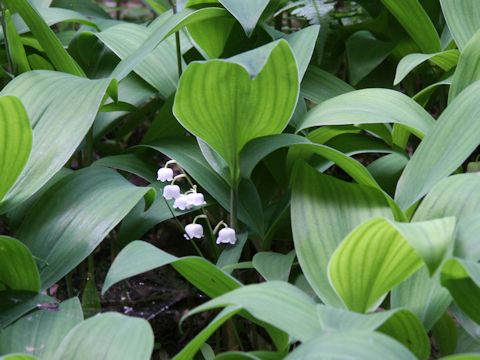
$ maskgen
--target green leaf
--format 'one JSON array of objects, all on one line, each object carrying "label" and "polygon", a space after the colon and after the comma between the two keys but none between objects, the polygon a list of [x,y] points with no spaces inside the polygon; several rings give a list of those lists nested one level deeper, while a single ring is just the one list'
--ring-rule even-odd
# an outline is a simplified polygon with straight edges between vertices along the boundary
[{"label": "green leaf", "polygon": [[301,85],[301,95],[316,104],[320,104],[324,101],[339,95],[349,92],[354,91],[355,89],[337,77],[317,67],[310,65],[307,69]]},{"label": "green leaf", "polygon": [[245,286],[229,292],[195,308],[188,313],[189,316],[220,307],[233,306],[241,307],[247,311],[257,319],[270,324],[284,331],[297,340],[305,341],[316,335],[321,328],[316,318],[316,309],[315,304],[311,298],[294,286],[284,282],[276,281],[272,281],[264,283]]},{"label": "green leaf", "polygon": [[117,360],[147,360],[151,359],[154,343],[154,335],[149,323],[145,320],[138,318],[129,317],[115,313],[104,313],[91,318],[79,324],[70,331],[56,350],[55,356],[50,359],[54,360],[71,359],[71,360],[94,359]]},{"label": "green leaf", "polygon": [[410,311],[403,309],[388,310],[365,315],[326,306],[318,305],[317,308],[318,316],[324,332],[339,332],[352,330],[355,331],[380,331],[392,337],[401,343],[416,355],[420,359],[427,359],[430,354],[430,343],[427,334],[418,318]]},{"label": "green leaf", "polygon": [[28,248],[19,241],[13,238],[6,236],[0,236],[0,258],[4,259],[0,264],[0,284],[5,285],[10,289],[37,292],[40,290],[40,278],[37,266]]},{"label": "green leaf", "polygon": [[405,0],[401,1],[391,0],[382,0],[382,2],[403,27],[424,53],[433,53],[441,51],[440,43],[440,39],[434,25],[423,8],[419,0]]},{"label": "green leaf", "polygon": [[129,55],[119,63],[110,76],[120,81],[124,78],[139,64],[148,56],[152,53],[157,46],[170,35],[183,27],[196,22],[216,18],[220,18],[224,17],[229,13],[224,9],[212,7],[209,7],[197,10],[185,9],[170,17],[160,26],[153,31],[153,32],[137,50]]},{"label": "green leaf", "polygon": [[[160,92],[161,96],[166,98],[175,92],[178,80],[177,58],[174,39],[167,39],[161,43],[136,66],[134,70],[138,75]],[[109,28],[101,32],[91,34],[97,37],[121,59],[124,59],[135,52],[146,40],[152,33],[150,29],[136,24],[124,23]],[[186,65],[182,60],[183,66]]]},{"label": "green leaf", "polygon": [[432,189],[419,206],[413,218],[415,221],[432,219],[449,216],[455,216],[458,220],[456,228],[456,237],[454,255],[471,260],[475,260],[480,257],[480,248],[477,240],[478,228],[478,212],[480,209],[480,198],[478,191],[480,188],[480,178],[475,174],[459,174],[447,178],[441,181]]},{"label": "green leaf", "polygon": [[378,40],[373,34],[367,31],[358,31],[349,37],[346,42],[346,49],[349,71],[349,76],[350,82],[354,85],[356,84],[370,73],[376,68],[387,58],[394,48],[396,44]]},{"label": "green leaf", "polygon": [[29,157],[32,146],[32,131],[27,114],[22,104],[17,98],[9,96],[2,96],[0,99],[0,142],[2,145],[2,149],[0,153],[0,202],[8,191],[14,184],[27,162]]},{"label": "green leaf", "polygon": [[429,61],[441,67],[443,71],[447,71],[454,67],[457,63],[460,55],[459,50],[453,49],[431,54],[422,54],[416,53],[405,56],[398,64],[395,76],[394,85],[398,84],[415,68],[426,61]]},{"label": "green leaf", "polygon": [[[396,123],[401,124],[409,128],[417,137],[421,138],[431,130],[435,123],[434,119],[420,106],[407,96],[399,92],[386,89],[363,89],[341,95],[325,101],[308,112],[303,121],[296,131],[316,126],[331,125],[366,124],[387,123]],[[377,99],[382,99],[381,103]]]},{"label": "green leaf", "polygon": [[425,329],[430,330],[446,310],[451,303],[452,299],[448,291],[440,285],[440,277],[438,271],[432,278],[426,266],[423,267],[401,284],[392,290],[390,300],[392,308],[407,308],[418,316],[424,325]]},{"label": "green leaf", "polygon": [[344,331],[346,332],[324,333],[301,345],[285,358],[285,360],[303,360],[326,359],[358,359],[381,360],[413,360],[417,359],[413,354],[398,342],[387,336],[379,333],[371,332],[362,332]]},{"label": "green leaf", "polygon": [[128,278],[156,268],[170,264],[178,271],[189,281],[208,296],[213,297],[217,296],[241,286],[239,282],[232,277],[223,272],[205,259],[197,257],[190,257],[178,258],[167,253],[145,242],[139,241],[134,241],[125,247],[116,258],[109,270],[105,279],[102,291],[103,295],[111,286],[118,282]]},{"label": "green leaf", "polygon": [[329,278],[337,293],[349,309],[359,312],[365,312],[373,310],[382,302],[388,291],[406,279],[422,266],[424,261],[432,274],[445,256],[449,246],[453,243],[454,218],[449,218],[417,223],[395,223],[383,218],[375,218],[362,224],[350,233],[335,251],[330,260],[328,268]]},{"label": "green leaf", "polygon": [[13,23],[11,15],[9,10],[5,10],[4,15],[5,26],[6,34],[6,38],[8,45],[8,51],[13,64],[13,69],[12,69],[15,74],[19,74],[24,72],[31,71],[30,67],[25,50],[21,41],[21,38],[18,33]]},{"label": "green leaf", "polygon": [[480,130],[473,126],[480,113],[477,96],[480,86],[480,82],[471,85],[460,94],[446,109],[437,121],[434,127],[420,144],[405,169],[398,183],[395,199],[399,206],[404,209],[409,207],[430,191],[435,184],[455,171],[475,149],[479,142]]},{"label": "green leaf", "polygon": [[188,360],[193,359],[195,355],[201,347],[216,330],[234,315],[241,311],[241,307],[235,306],[231,306],[233,307],[228,307],[223,310],[193,339],[172,359],[175,360]]},{"label": "green leaf", "polygon": [[54,185],[36,202],[27,215],[17,234],[19,239],[26,244],[35,256],[45,261],[47,265],[40,270],[43,289],[47,288],[63,277],[88,256],[108,234],[139,201],[151,189],[135,187],[118,174],[112,170],[100,167],[92,167],[74,173],[64,178]]},{"label": "green leaf", "polygon": [[228,61],[214,60],[202,63],[191,63],[181,78],[174,105],[174,114],[186,129],[209,144],[229,164],[231,172],[230,179],[236,184],[239,174],[238,163],[239,153],[247,142],[258,137],[279,133],[286,127],[295,107],[298,94],[298,72],[294,56],[287,42],[282,40],[241,55]]},{"label": "green leaf", "polygon": [[442,269],[441,276],[441,283],[448,289],[455,301],[462,311],[478,324],[480,324],[480,309],[477,307],[480,300],[480,265],[477,261],[465,260],[457,258],[453,258],[446,262]]},{"label": "green leaf", "polygon": [[292,182],[292,189],[291,212],[293,236],[298,259],[304,273],[310,284],[322,301],[333,306],[343,306],[333,288],[329,285],[327,271],[328,262],[337,247],[348,233],[364,221],[376,216],[392,217],[390,208],[382,194],[373,188],[344,182],[329,176],[320,174],[305,164],[298,164]]},{"label": "green leaf", "polygon": [[409,160],[408,157],[394,153],[392,153],[375,160],[367,166],[368,171],[369,171],[378,183],[389,195],[393,196],[399,178]]},{"label": "green leaf", "polygon": [[453,354],[455,352],[457,345],[457,325],[454,319],[446,312],[441,318],[435,325],[432,329],[432,334],[439,349],[442,356]]},{"label": "green leaf", "polygon": [[248,37],[250,37],[257,24],[258,20],[269,3],[269,0],[251,0],[247,1],[225,0],[219,0],[220,3],[239,21]]},{"label": "green leaf", "polygon": [[289,44],[291,47],[296,59],[298,67],[300,82],[304,76],[311,59],[317,40],[319,33],[320,28],[318,25],[314,25],[295,32],[288,35],[284,38]]},{"label": "green leaf", "polygon": [[44,71],[33,71],[21,75],[9,83],[0,94],[17,96],[22,102],[28,114],[33,132],[33,143],[30,157],[19,178],[3,200],[1,211],[4,212],[18,205],[39,190],[71,157],[83,140],[94,120],[103,98],[110,85],[110,80],[90,80],[58,72]]},{"label": "green leaf", "polygon": [[222,54],[235,24],[235,20],[230,17],[223,17],[210,20],[206,20],[188,25],[187,28],[192,40],[199,51],[206,59],[219,58]]},{"label": "green leaf", "polygon": [[291,251],[290,253],[284,255],[279,253],[269,252],[260,252],[254,255],[252,261],[253,265],[258,272],[268,281],[272,281],[276,280],[288,282],[289,277],[292,265],[295,258],[295,251]]},{"label": "green leaf", "polygon": [[480,66],[478,63],[478,52],[480,48],[480,30],[467,43],[460,56],[457,67],[453,76],[452,82],[449,93],[449,103],[455,99],[463,90],[476,81],[480,79]]},{"label": "green leaf", "polygon": [[44,306],[48,307],[49,305],[57,306],[57,301],[49,296],[37,293],[36,292],[22,291],[2,290],[0,293],[0,330],[12,323],[23,315],[36,308],[40,308]]},{"label": "green leaf", "polygon": [[28,26],[33,35],[35,36],[48,56],[50,60],[57,70],[79,76],[85,76],[83,71],[63,47],[60,41],[49,27],[35,8],[26,0],[5,0],[5,4],[8,9],[12,11],[17,11]]},{"label": "green leaf", "polygon": [[22,318],[8,327],[0,333],[0,354],[25,351],[41,360],[53,359],[58,347],[67,333],[75,326],[83,321],[82,309],[78,298],[72,298],[72,299],[62,302],[57,310],[53,311],[45,309],[36,311]]},{"label": "green leaf", "polygon": [[463,50],[469,41],[480,28],[480,9],[476,0],[464,0],[460,1],[454,0],[440,0],[442,11],[450,31],[459,49]]},{"label": "green leaf", "polygon": [[1,355],[0,360],[37,360],[37,358],[30,355],[22,354],[7,354],[9,355],[2,356]]}]

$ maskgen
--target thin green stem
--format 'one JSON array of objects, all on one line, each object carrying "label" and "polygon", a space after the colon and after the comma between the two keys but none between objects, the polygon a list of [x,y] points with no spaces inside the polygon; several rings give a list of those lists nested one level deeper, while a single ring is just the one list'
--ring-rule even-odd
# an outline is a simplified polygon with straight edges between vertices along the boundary
[{"label": "thin green stem", "polygon": [[[183,71],[182,66],[182,55],[181,51],[180,34],[178,30],[175,34],[176,49],[177,57],[178,76],[181,77]],[[176,3],[172,0],[168,0],[172,8],[173,14],[177,13]]]},{"label": "thin green stem", "polygon": [[239,231],[238,226],[237,212],[238,206],[238,187],[235,183],[231,188],[230,191],[230,227],[234,229],[234,230],[238,232]]},{"label": "thin green stem", "polygon": [[13,63],[11,57],[10,49],[7,37],[7,32],[5,18],[5,12],[6,10],[3,4],[3,2],[0,2],[0,7],[1,15],[0,20],[4,36],[5,45],[6,49],[6,53],[9,70],[9,71],[13,73],[14,72]]}]

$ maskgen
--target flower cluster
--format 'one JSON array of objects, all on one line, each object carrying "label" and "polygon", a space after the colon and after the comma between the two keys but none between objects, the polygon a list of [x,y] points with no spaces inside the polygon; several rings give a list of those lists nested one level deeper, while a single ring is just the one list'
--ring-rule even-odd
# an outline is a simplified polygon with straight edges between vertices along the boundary
[{"label": "flower cluster", "polygon": [[[192,188],[186,192],[182,194],[179,186],[174,184],[176,181],[187,176],[184,174],[174,176],[174,171],[168,166],[177,162],[171,160],[166,163],[164,167],[159,169],[157,173],[157,180],[164,182],[170,181],[171,183],[163,188],[163,197],[167,200],[174,200],[173,208],[183,211],[198,206],[206,205],[205,199],[203,194],[197,191],[196,185],[192,185]],[[216,242],[218,244],[236,244],[236,231],[222,221],[213,229],[213,234],[218,234]],[[185,232],[184,237],[188,240],[204,238],[204,230],[202,225],[196,223],[197,219],[204,218],[208,220],[205,215],[199,215],[194,219],[192,223],[185,226]],[[224,228],[218,230],[223,224]]]}]

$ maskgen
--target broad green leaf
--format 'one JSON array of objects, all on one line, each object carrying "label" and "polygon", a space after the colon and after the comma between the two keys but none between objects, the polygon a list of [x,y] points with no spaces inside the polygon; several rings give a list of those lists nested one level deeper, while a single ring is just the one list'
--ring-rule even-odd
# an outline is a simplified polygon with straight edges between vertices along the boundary
[{"label": "broad green leaf", "polygon": [[129,55],[119,63],[111,75],[111,77],[120,80],[124,78],[139,64],[164,40],[170,35],[183,27],[196,22],[216,18],[220,18],[225,17],[228,13],[225,9],[210,7],[197,10],[185,9],[167,19],[163,24],[153,31],[153,32],[137,50]]},{"label": "broad green leaf", "polygon": [[154,343],[154,334],[149,324],[146,320],[126,316],[115,313],[104,313],[91,318],[75,326],[66,336],[58,347],[52,360],[60,360],[67,359],[74,360],[93,359],[116,360],[147,360],[151,359]]},{"label": "broad green leaf", "polygon": [[18,354],[10,354],[3,356],[0,357],[0,360],[36,360],[39,359],[35,357],[30,355],[25,354],[21,354],[17,353]]},{"label": "broad green leaf", "polygon": [[[89,0],[52,0],[52,6],[48,9],[57,8],[75,10],[84,15],[96,18],[97,23],[102,24],[102,20],[106,19],[108,24],[110,17],[106,11],[102,8],[100,4]],[[156,0],[162,2],[167,0]]]},{"label": "broad green leaf", "polygon": [[57,308],[57,300],[45,295],[34,292],[24,291],[2,290],[0,293],[0,331],[12,323],[23,315],[36,308],[49,307]]},{"label": "broad green leaf", "polygon": [[405,209],[409,207],[430,191],[435,184],[455,171],[475,149],[479,143],[480,129],[472,125],[480,115],[477,96],[480,86],[480,82],[476,82],[463,91],[446,109],[442,114],[431,131],[427,135],[416,150],[399,180],[395,196],[395,200],[401,208]]},{"label": "broad green leaf", "polygon": [[396,154],[398,153],[391,153],[393,154],[386,155],[374,161],[367,166],[368,171],[370,172],[377,182],[382,188],[385,191],[390,195],[393,196],[399,178],[409,160],[407,156]]},{"label": "broad green leaf", "polygon": [[88,256],[108,234],[139,201],[151,189],[135,187],[118,174],[112,170],[100,167],[92,167],[74,173],[62,179],[51,188],[36,202],[27,215],[25,220],[17,233],[18,238],[27,245],[34,255],[49,264],[40,270],[43,289],[47,288],[63,277]]},{"label": "broad green leaf", "polygon": [[285,282],[275,281],[265,283],[250,285],[231,291],[195,308],[188,313],[189,316],[220,307],[235,306],[241,307],[257,319],[270,324],[284,331],[297,340],[305,341],[316,335],[321,329],[319,322],[316,319],[316,309],[315,304],[311,298],[297,288]]},{"label": "broad green leaf", "polygon": [[478,189],[480,189],[480,177],[476,174],[459,174],[447,178],[441,181],[432,189],[419,206],[413,218],[415,221],[432,219],[449,216],[454,216],[458,219],[456,229],[456,237],[454,255],[467,259],[476,260],[480,257],[480,248],[478,242],[478,215],[480,200]]},{"label": "broad green leaf", "polygon": [[226,61],[222,60],[213,60],[202,63],[192,63],[184,73],[180,81],[174,104],[174,113],[185,128],[209,144],[229,164],[231,173],[230,178],[233,183],[237,183],[239,174],[239,153],[247,142],[258,137],[279,133],[285,128],[293,112],[298,96],[298,72],[294,56],[288,44],[282,40]]},{"label": "broad green leaf", "polygon": [[295,32],[288,35],[284,38],[290,45],[295,56],[297,62],[299,74],[299,80],[301,81],[304,76],[311,59],[317,40],[319,33],[320,28],[318,25],[314,25]]},{"label": "broad green leaf", "polygon": [[[161,43],[134,68],[134,71],[148,83],[158,90],[165,99],[172,94],[176,89],[178,78],[177,58],[174,39],[169,38]],[[151,35],[152,31],[141,25],[123,23],[109,28],[101,32],[93,34],[109,47],[120,59],[124,59],[137,50],[146,40]]]},{"label": "broad green leaf", "polygon": [[360,225],[350,233],[335,251],[330,260],[328,267],[329,280],[347,307],[353,311],[364,312],[374,310],[381,303],[388,292],[394,287],[406,279],[422,266],[424,261],[432,274],[445,256],[449,246],[453,243],[454,218],[449,218],[417,223],[395,223],[383,218],[375,218]]},{"label": "broad green leaf", "polygon": [[79,76],[85,76],[82,70],[66,51],[63,47],[60,41],[41,16],[34,6],[33,6],[26,0],[5,0],[5,4],[9,10],[18,12],[40,44],[57,70]]},{"label": "broad green leaf", "polygon": [[396,123],[401,124],[409,128],[416,136],[421,138],[431,130],[435,123],[434,119],[420,106],[407,96],[399,92],[386,89],[364,89],[340,95],[325,101],[308,112],[303,121],[296,131],[316,126],[330,125],[366,124],[387,123]]},{"label": "broad green leaf", "polygon": [[417,93],[413,98],[413,100],[414,100],[422,106],[425,107],[430,99],[431,95],[441,86],[446,86],[444,85],[450,86],[452,82],[452,76],[450,76],[445,79],[437,82],[428,86]]},{"label": "broad green leaf", "polygon": [[29,157],[32,145],[32,131],[27,114],[22,104],[17,98],[10,96],[2,96],[0,99],[0,141],[1,145],[0,160],[0,203],[4,196],[14,184],[27,162]]},{"label": "broad green leaf", "polygon": [[442,315],[446,311],[452,300],[451,296],[445,288],[441,286],[438,271],[432,278],[425,265],[413,275],[392,290],[390,300],[392,308],[407,308],[418,316],[424,325],[425,329],[430,330]]},{"label": "broad green leaf", "polygon": [[415,68],[419,65],[427,61],[429,61],[439,66],[442,70],[447,71],[454,67],[457,63],[460,55],[459,51],[455,49],[451,49],[453,50],[448,50],[437,53],[429,54],[422,54],[416,53],[405,56],[398,64],[396,72],[394,81],[394,85],[398,84]]},{"label": "broad green leaf", "polygon": [[216,330],[234,315],[241,311],[241,307],[235,306],[231,306],[233,307],[228,307],[223,310],[193,339],[172,359],[175,360],[188,360],[193,359],[195,355],[201,347]]},{"label": "broad green leaf", "polygon": [[38,310],[27,315],[8,327],[0,333],[0,354],[16,352],[27,352],[41,360],[43,359],[48,360],[53,358],[61,342],[68,332],[75,326],[83,321],[82,309],[78,298],[72,298],[72,299],[62,302],[56,311],[46,310]]},{"label": "broad green leaf", "polygon": [[459,49],[463,50],[469,41],[480,28],[480,9],[476,0],[439,0],[442,7],[442,11],[450,31]]},{"label": "broad green leaf", "polygon": [[392,217],[388,204],[380,192],[372,188],[360,185],[343,182],[332,177],[318,173],[304,163],[296,168],[292,184],[292,194],[291,207],[292,227],[296,253],[304,274],[312,287],[323,302],[335,306],[342,306],[341,301],[328,281],[327,268],[330,258],[340,243],[349,232],[364,221],[376,216]]},{"label": "broad green leaf", "polygon": [[1,206],[2,212],[15,206],[27,199],[43,186],[69,159],[81,143],[92,124],[103,99],[110,85],[110,80],[90,80],[58,72],[44,71],[33,71],[21,75],[9,83],[0,94],[17,96],[24,105],[30,120],[30,125],[33,129],[33,143],[30,157],[18,180],[6,195]]},{"label": "broad green leaf", "polygon": [[457,354],[444,357],[440,358],[442,360],[478,360],[480,359],[480,355],[479,355],[476,353],[466,353],[462,354]]},{"label": "broad green leaf", "polygon": [[280,352],[278,353],[266,351],[256,351],[248,352],[231,351],[219,354],[215,358],[215,360],[280,360],[284,359],[284,354]]},{"label": "broad green leaf", "polygon": [[257,24],[258,20],[269,3],[269,0],[248,0],[244,1],[228,0],[219,0],[220,3],[237,19],[244,29],[246,34],[250,37]]},{"label": "broad green leaf", "polygon": [[264,279],[268,281],[272,281],[276,280],[288,282],[291,268],[295,257],[295,251],[291,251],[291,252],[287,254],[283,254],[271,252],[260,252],[254,255],[252,261],[253,265],[258,272],[262,275]]},{"label": "broad green leaf", "polygon": [[[81,24],[95,28],[96,26],[95,22],[92,22],[88,17],[81,14],[79,12],[67,9],[55,7],[38,7],[37,5],[33,4],[39,14],[44,21],[49,26],[55,25],[61,23],[76,23]],[[12,15],[12,19],[19,34],[24,34],[30,32],[30,30],[28,26],[18,13]]]},{"label": "broad green leaf", "polygon": [[239,282],[232,277],[223,272],[205,259],[197,257],[190,257],[178,258],[163,251],[145,242],[139,241],[134,241],[125,247],[117,257],[110,268],[104,283],[102,293],[104,293],[117,282],[153,269],[170,264],[195,286],[211,298],[242,286]]},{"label": "broad green leaf", "polygon": [[324,101],[339,95],[349,92],[354,91],[355,89],[337,77],[317,67],[310,65],[307,69],[301,85],[301,95],[316,104],[320,104]]},{"label": "broad green leaf", "polygon": [[480,299],[480,264],[476,261],[464,260],[457,258],[452,258],[443,266],[441,274],[441,283],[448,289],[457,305],[473,320],[478,324],[480,324],[480,310],[478,306]]},{"label": "broad green leaf", "polygon": [[424,53],[433,53],[441,51],[440,43],[440,39],[434,25],[426,12],[423,8],[419,0],[404,0],[400,1],[394,0],[382,0],[382,2],[408,33]]},{"label": "broad green leaf", "polygon": [[463,90],[476,81],[480,79],[480,66],[478,63],[478,54],[480,47],[480,31],[478,31],[469,41],[461,53],[457,67],[453,76],[452,82],[449,93],[449,103],[451,103]]},{"label": "broad green leaf", "polygon": [[15,74],[19,74],[24,72],[31,71],[30,67],[25,50],[20,37],[13,23],[11,15],[9,10],[5,10],[4,14],[4,18],[6,34],[6,40],[8,44],[8,50],[11,60],[13,64],[13,69],[12,69]]},{"label": "broad green leaf", "polygon": [[[145,242],[139,241],[134,241],[125,247],[115,260],[110,268],[104,283],[102,291],[103,295],[114,284],[125,279],[162,266],[170,264],[185,278],[193,285],[209,297],[216,297],[235,289],[240,288],[242,284],[222,270],[209,262],[203,258],[190,256],[190,257],[177,258]],[[285,342],[285,335],[277,329],[270,327],[266,328],[277,347]]]},{"label": "broad green leaf", "polygon": [[440,354],[444,356],[452,354],[455,352],[457,345],[457,326],[456,322],[448,312],[445,312],[443,316],[437,322],[432,329],[432,334],[435,340],[435,342],[439,348]]},{"label": "broad green leaf", "polygon": [[349,71],[349,76],[350,82],[354,85],[357,83],[369,74],[387,58],[394,48],[396,44],[378,40],[373,34],[367,31],[358,31],[349,37],[346,42],[346,49]]},{"label": "broad green leaf", "polygon": [[401,343],[421,359],[427,359],[430,354],[430,343],[427,334],[418,318],[408,310],[402,309],[389,310],[365,315],[352,312],[346,310],[327,307],[329,306],[317,305],[317,311],[319,320],[325,332],[339,332],[351,330],[356,331],[380,331],[392,337]]},{"label": "broad green leaf", "polygon": [[207,59],[218,58],[222,55],[223,51],[235,24],[235,20],[231,17],[224,17],[222,18],[217,18],[210,20],[206,20],[188,25],[187,28],[192,40],[201,54]]},{"label": "broad green leaf", "polygon": [[344,332],[324,333],[301,345],[286,357],[285,360],[304,360],[327,359],[337,359],[341,360],[354,359],[385,360],[414,360],[418,358],[398,342],[387,336],[376,332],[360,332],[346,331]]},{"label": "broad green leaf", "polygon": [[3,259],[0,265],[0,284],[7,286],[10,289],[37,292],[40,290],[40,277],[36,263],[31,253],[27,247],[19,241],[13,238],[6,236],[0,236],[0,258]]}]

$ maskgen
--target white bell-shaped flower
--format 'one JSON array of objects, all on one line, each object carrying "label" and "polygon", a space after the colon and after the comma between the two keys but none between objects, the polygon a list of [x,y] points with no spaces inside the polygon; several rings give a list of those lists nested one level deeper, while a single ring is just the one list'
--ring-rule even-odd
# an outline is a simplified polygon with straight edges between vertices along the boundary
[{"label": "white bell-shaped flower", "polygon": [[193,192],[186,195],[189,202],[192,206],[198,206],[205,205],[206,203],[204,199],[204,195],[201,193]]},{"label": "white bell-shaped flower", "polygon": [[217,244],[224,243],[235,244],[236,242],[236,233],[234,229],[227,227],[220,230],[216,241]]},{"label": "white bell-shaped flower", "polygon": [[204,230],[201,224],[192,223],[185,226],[185,230],[186,234],[184,234],[184,237],[188,240],[195,238],[201,239],[204,235]]},{"label": "white bell-shaped flower", "polygon": [[173,208],[181,210],[186,210],[191,209],[192,205],[190,204],[188,200],[187,195],[181,194],[175,201],[173,205]]},{"label": "white bell-shaped flower", "polygon": [[163,167],[165,168],[160,168],[157,173],[157,180],[164,182],[167,181],[172,181],[173,179],[173,170],[167,167]]},{"label": "white bell-shaped flower", "polygon": [[163,192],[163,196],[166,200],[170,200],[179,198],[181,195],[181,191],[179,186],[175,185],[168,185],[164,187]]}]

